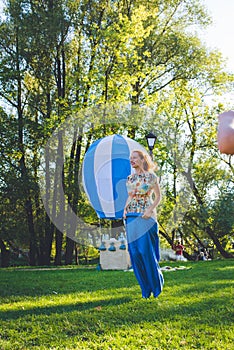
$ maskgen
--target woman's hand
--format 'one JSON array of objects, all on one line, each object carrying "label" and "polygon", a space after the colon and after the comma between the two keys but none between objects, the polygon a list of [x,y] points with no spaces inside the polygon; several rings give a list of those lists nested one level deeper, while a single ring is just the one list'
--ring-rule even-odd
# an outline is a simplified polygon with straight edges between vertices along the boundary
[{"label": "woman's hand", "polygon": [[128,206],[132,198],[132,195],[129,195],[125,204],[124,210],[123,213],[123,219],[126,219],[127,209],[126,209]]},{"label": "woman's hand", "polygon": [[152,216],[153,210],[151,208],[147,208],[144,212],[142,216],[142,218],[147,219],[148,219]]}]

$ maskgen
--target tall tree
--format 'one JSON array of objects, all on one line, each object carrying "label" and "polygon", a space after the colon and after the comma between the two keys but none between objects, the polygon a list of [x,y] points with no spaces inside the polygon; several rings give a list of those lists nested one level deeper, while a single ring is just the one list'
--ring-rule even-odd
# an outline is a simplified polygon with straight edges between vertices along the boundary
[{"label": "tall tree", "polygon": [[[30,247],[30,263],[50,264],[52,247],[56,247],[55,264],[61,264],[61,250],[65,240],[66,226],[55,227],[53,217],[60,217],[62,222],[66,222],[70,205],[75,214],[87,215],[89,220],[96,221],[92,210],[84,208],[87,204],[79,189],[80,166],[85,152],[92,141],[108,134],[128,131],[128,135],[142,142],[145,130],[153,128],[160,131],[157,144],[160,168],[168,175],[166,203],[162,213],[165,217],[176,208],[182,208],[183,196],[178,185],[183,173],[187,182],[186,190],[193,199],[193,208],[197,215],[202,201],[207,209],[208,217],[213,213],[206,200],[208,189],[212,189],[215,182],[222,184],[218,164],[226,164],[224,175],[234,173],[231,159],[219,155],[215,150],[214,132],[212,111],[203,107],[203,98],[206,92],[214,93],[223,91],[233,78],[224,72],[222,58],[218,52],[209,52],[194,33],[193,28],[207,26],[210,20],[199,0],[153,0],[149,1],[101,0],[69,0],[63,1],[19,0],[8,0],[6,4],[6,15],[0,24],[0,93],[5,113],[1,115],[5,123],[12,117],[11,131],[7,132],[12,150],[11,154],[1,149],[2,158],[0,170],[6,192],[12,187],[13,179],[17,181],[16,204],[23,203],[25,212],[24,220],[27,224],[26,236]],[[49,150],[45,145],[55,130],[71,115],[75,122],[71,134],[56,132],[53,147]],[[79,229],[74,226],[72,235],[66,239],[66,263],[72,263],[74,248],[74,241]],[[203,166],[208,169],[207,163],[199,156],[203,152],[212,156],[216,165],[214,172],[209,167],[209,174],[199,170]],[[45,179],[46,212],[40,199],[39,187],[43,171]],[[173,240],[176,233],[186,236],[182,223],[167,234],[168,241]],[[139,106],[150,106],[150,118]],[[63,188],[59,187],[56,178],[62,177]],[[4,196],[2,212],[9,205]],[[176,222],[181,215],[177,212],[173,214]],[[66,146],[72,137],[69,152]],[[7,218],[9,233],[11,227]],[[125,108],[125,102],[131,106]]]}]

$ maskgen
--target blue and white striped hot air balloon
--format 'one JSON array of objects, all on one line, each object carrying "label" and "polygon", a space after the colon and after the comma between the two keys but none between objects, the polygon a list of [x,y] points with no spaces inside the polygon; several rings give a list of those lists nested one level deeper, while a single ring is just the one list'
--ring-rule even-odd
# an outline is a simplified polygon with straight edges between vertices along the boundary
[{"label": "blue and white striped hot air balloon", "polygon": [[132,173],[133,169],[131,167],[129,159],[131,152],[136,149],[140,149],[146,152],[145,148],[135,141],[127,137],[115,134],[105,137],[94,142],[89,148],[84,157],[82,172],[82,177],[84,189],[92,206],[96,212],[99,218],[116,219],[122,218],[124,208],[128,194],[127,195],[126,182],[127,176]]}]

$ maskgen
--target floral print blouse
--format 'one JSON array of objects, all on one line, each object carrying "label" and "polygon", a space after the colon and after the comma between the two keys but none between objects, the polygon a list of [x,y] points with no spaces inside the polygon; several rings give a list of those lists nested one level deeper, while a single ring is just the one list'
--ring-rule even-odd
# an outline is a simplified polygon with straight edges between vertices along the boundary
[{"label": "floral print blouse", "polygon": [[152,190],[154,186],[157,182],[157,176],[153,173],[147,172],[139,175],[135,173],[128,176],[126,184],[128,193],[131,199],[126,208],[126,213],[143,213],[152,203]]}]

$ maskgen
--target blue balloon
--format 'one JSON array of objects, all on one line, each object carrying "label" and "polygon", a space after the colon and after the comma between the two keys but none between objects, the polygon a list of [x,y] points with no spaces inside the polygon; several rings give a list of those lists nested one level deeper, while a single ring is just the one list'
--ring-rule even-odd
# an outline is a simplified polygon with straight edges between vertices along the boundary
[{"label": "blue balloon", "polygon": [[134,171],[131,167],[129,158],[132,150],[140,149],[146,152],[144,147],[134,140],[120,135],[115,134],[105,137],[94,142],[89,148],[85,155],[82,170],[82,177],[84,189],[92,206],[96,212],[99,218],[114,219],[118,219],[123,217],[123,211],[128,195],[126,187],[126,178]]}]

